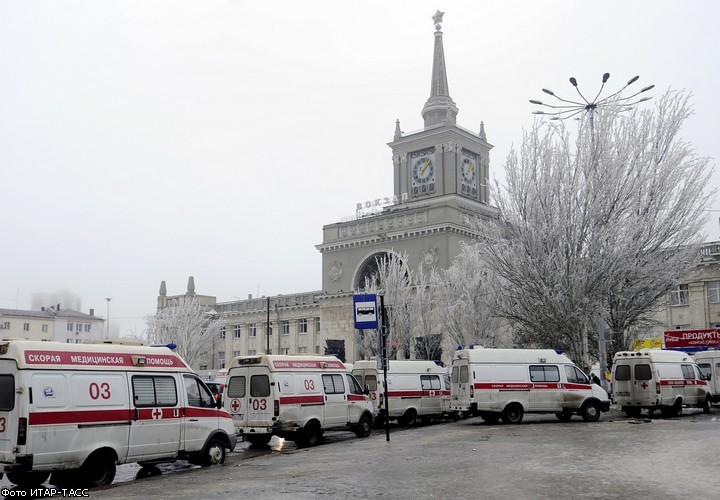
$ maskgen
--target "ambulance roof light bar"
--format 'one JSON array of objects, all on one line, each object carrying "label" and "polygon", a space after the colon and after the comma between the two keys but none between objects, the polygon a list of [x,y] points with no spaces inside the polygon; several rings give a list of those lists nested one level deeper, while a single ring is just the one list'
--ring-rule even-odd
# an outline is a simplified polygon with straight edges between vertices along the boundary
[{"label": "ambulance roof light bar", "polygon": [[151,344],[150,347],[166,347],[172,350],[174,350],[177,348],[177,344],[173,343],[168,343],[166,344]]}]

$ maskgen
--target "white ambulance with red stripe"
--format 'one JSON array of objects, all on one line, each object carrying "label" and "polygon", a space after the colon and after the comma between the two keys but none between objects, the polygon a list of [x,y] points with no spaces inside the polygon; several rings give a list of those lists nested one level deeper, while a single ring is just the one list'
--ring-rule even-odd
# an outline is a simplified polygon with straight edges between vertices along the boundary
[{"label": "white ambulance with red stripe", "polygon": [[387,371],[387,393],[389,405],[385,405],[384,371],[378,368],[378,360],[361,360],[354,363],[352,373],[361,385],[369,389],[369,395],[379,419],[397,420],[400,426],[414,426],[418,418],[426,423],[433,418],[443,418],[449,416],[450,388],[450,380],[446,370],[433,361],[421,360],[389,360]]},{"label": "white ambulance with red stripe", "polygon": [[659,410],[664,417],[676,417],[681,415],[683,406],[702,408],[705,413],[709,413],[713,395],[708,383],[690,354],[680,351],[656,349],[642,349],[638,351],[624,351],[615,353],[611,374],[611,390],[613,403],[620,405],[622,410],[630,417],[637,417],[643,409],[653,412]]},{"label": "white ambulance with red stripe", "polygon": [[314,446],[326,430],[353,430],[358,437],[367,437],[371,434],[373,419],[373,409],[369,398],[343,363],[335,356],[305,355],[259,355],[234,358],[229,367],[224,397],[225,408],[232,416],[236,433],[254,445],[266,445],[273,435],[294,440],[298,446]]},{"label": "white ambulance with red stripe", "polygon": [[51,482],[55,484],[93,486],[109,484],[113,481],[117,464],[136,462],[145,467],[182,458],[201,465],[223,463],[226,449],[233,450],[237,440],[230,415],[217,405],[209,389],[178,355],[168,348],[106,343],[81,344],[5,339],[0,341],[0,473],[5,473],[13,484],[26,487],[42,484],[52,474]]},{"label": "white ambulance with red stripe", "polygon": [[567,356],[552,349],[495,349],[476,348],[456,351],[452,363],[450,409],[472,416],[479,416],[488,423],[495,423],[500,419],[506,423],[521,423],[524,413],[554,413],[560,421],[569,421],[575,413],[586,421],[593,422],[599,419],[601,412],[609,411],[610,403],[607,392],[598,385],[592,384],[584,372],[577,367]]}]

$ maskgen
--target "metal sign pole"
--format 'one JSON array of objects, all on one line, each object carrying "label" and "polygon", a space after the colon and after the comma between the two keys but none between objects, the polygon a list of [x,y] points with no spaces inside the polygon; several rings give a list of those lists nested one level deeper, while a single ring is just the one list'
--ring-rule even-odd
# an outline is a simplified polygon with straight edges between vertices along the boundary
[{"label": "metal sign pole", "polygon": [[388,395],[387,372],[388,365],[387,352],[387,316],[384,303],[384,295],[380,295],[380,303],[381,325],[382,348],[384,397],[385,407],[385,419],[386,441],[390,442],[389,419],[389,400]]}]

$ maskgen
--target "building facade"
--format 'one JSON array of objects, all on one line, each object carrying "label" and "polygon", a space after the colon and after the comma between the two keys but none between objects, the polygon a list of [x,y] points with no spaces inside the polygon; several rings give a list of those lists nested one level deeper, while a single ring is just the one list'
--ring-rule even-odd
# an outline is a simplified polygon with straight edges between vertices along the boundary
[{"label": "building facade", "polygon": [[93,308],[88,314],[70,309],[61,309],[59,305],[51,307],[44,307],[39,310],[28,310],[0,309],[0,338],[24,338],[29,340],[50,341],[57,341],[67,343],[81,343],[86,341],[103,340],[105,336],[105,319],[95,316]]},{"label": "building facade", "polygon": [[720,242],[708,242],[703,245],[698,264],[692,273],[670,293],[659,309],[654,318],[657,324],[652,330],[644,333],[644,337],[662,339],[664,331],[675,330],[687,330],[720,329]]}]

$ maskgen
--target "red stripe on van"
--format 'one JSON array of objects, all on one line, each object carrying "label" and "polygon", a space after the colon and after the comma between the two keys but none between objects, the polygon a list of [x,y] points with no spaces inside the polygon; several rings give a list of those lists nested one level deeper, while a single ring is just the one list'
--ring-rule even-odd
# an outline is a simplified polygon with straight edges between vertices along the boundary
[{"label": "red stripe on van", "polygon": [[351,401],[365,401],[366,399],[367,398],[363,395],[351,394],[348,395],[348,400]]},{"label": "red stripe on van", "polygon": [[475,389],[482,389],[486,390],[490,389],[511,390],[528,390],[533,388],[533,384],[529,383],[475,383],[474,386]]},{"label": "red stripe on van", "polygon": [[420,390],[407,390],[405,391],[388,391],[388,397],[421,397],[422,395],[422,391]]},{"label": "red stripe on van", "polygon": [[74,423],[98,423],[127,422],[131,420],[132,416],[132,411],[127,409],[119,410],[102,410],[80,411],[64,411],[42,412],[34,412],[29,414],[29,425],[69,424]]},{"label": "red stripe on van", "polygon": [[324,397],[321,395],[301,395],[299,396],[284,396],[280,397],[280,404],[324,404]]},{"label": "red stripe on van", "polygon": [[572,385],[574,389],[581,388],[589,388],[589,385],[577,384],[549,383],[478,383],[473,384],[475,389],[486,390],[528,390],[532,389],[541,390],[556,390],[571,386]]},{"label": "red stripe on van", "polygon": [[698,385],[708,385],[707,381],[695,380],[691,379],[687,380],[683,379],[678,380],[676,379],[674,380],[660,380],[660,384],[664,386],[675,386]]},{"label": "red stripe on van", "polygon": [[186,366],[180,358],[174,354],[123,353],[89,352],[56,351],[44,350],[28,350],[24,354],[26,364],[36,365],[63,365],[86,366],[134,366],[133,357],[145,359],[144,368],[185,368]]},{"label": "red stripe on van", "polygon": [[186,417],[226,417],[233,418],[225,411],[220,411],[216,408],[185,407],[184,410]]},{"label": "red stripe on van", "polygon": [[591,390],[592,388],[590,384],[581,384],[571,383],[567,383],[563,385],[566,389],[575,390]]}]

